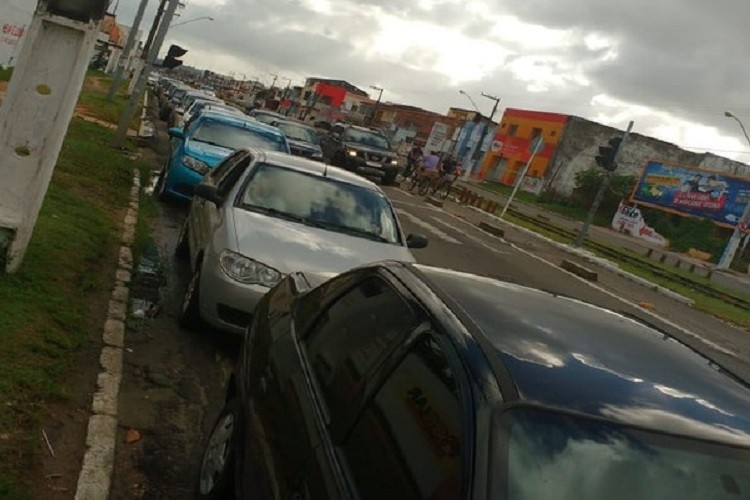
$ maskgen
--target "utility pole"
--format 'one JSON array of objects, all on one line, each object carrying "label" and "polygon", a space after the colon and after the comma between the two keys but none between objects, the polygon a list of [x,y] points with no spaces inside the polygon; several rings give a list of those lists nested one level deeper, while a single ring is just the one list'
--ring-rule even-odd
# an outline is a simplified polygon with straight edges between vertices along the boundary
[{"label": "utility pole", "polygon": [[129,32],[126,44],[120,57],[117,66],[113,81],[108,92],[107,99],[112,100],[120,86],[125,69],[127,68],[131,52],[137,38],[137,34],[147,5],[149,0],[141,0],[132,25]]},{"label": "utility pole", "polygon": [[150,30],[147,40],[141,53],[141,57],[137,60],[128,86],[127,93],[128,96],[132,95],[139,77],[145,66],[148,55],[152,46],[159,27],[161,26],[162,18],[164,16],[167,0],[160,0],[160,4]]},{"label": "utility pole", "polygon": [[491,125],[498,106],[501,99],[497,97],[481,92],[482,96],[495,101],[490,115],[488,123],[484,124],[481,134],[471,159],[472,163],[469,168],[466,168],[462,179],[467,180],[470,176],[476,165],[481,165],[481,159],[483,159],[481,148]]},{"label": "utility pole", "polygon": [[590,210],[584,223],[578,235],[571,245],[574,247],[581,247],[600,205],[604,195],[610,183],[614,171],[617,167],[617,161],[627,142],[634,123],[633,121],[630,121],[628,127],[621,140],[617,149],[613,153],[613,157],[608,161],[612,164],[605,167],[605,176],[596,195]]},{"label": "utility pole", "polygon": [[505,205],[500,216],[502,218],[504,217],[515,196],[535,157],[544,146],[545,142],[541,136],[537,136],[531,150],[531,155],[520,174],[512,192]]},{"label": "utility pole", "polygon": [[147,81],[155,60],[160,50],[168,30],[174,14],[179,4],[179,0],[168,0],[168,5],[149,50],[143,71],[139,76],[127,105],[120,119],[113,143],[114,147],[120,147],[124,144],[129,126],[134,116],[146,86]]},{"label": "utility pole", "polygon": [[10,273],[16,271],[21,264],[31,237],[78,98],[99,32],[99,24],[109,2],[105,0],[90,2],[56,2],[40,0],[32,18],[0,111],[0,241],[0,268]]}]

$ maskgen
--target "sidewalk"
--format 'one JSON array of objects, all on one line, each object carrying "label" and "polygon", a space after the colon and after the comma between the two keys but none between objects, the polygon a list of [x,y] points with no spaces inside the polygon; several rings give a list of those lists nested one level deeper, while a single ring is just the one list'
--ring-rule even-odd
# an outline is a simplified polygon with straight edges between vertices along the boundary
[{"label": "sidewalk", "polygon": [[[646,256],[650,250],[654,259],[673,264],[680,264],[679,268],[686,269],[694,267],[696,275],[709,278],[713,282],[739,293],[750,295],[750,276],[743,276],[731,271],[717,271],[713,265],[690,257],[684,254],[671,252],[663,248],[654,246],[642,241],[607,228],[591,225],[588,238],[600,244],[619,247]],[[580,231],[583,223],[565,216],[516,199],[512,202],[511,207],[515,210],[525,215],[536,218],[542,217],[545,222],[566,230],[576,232]],[[485,199],[498,202],[503,206],[507,201],[507,196],[498,193],[484,186],[481,181],[457,181],[456,186],[469,188],[480,192]]]}]

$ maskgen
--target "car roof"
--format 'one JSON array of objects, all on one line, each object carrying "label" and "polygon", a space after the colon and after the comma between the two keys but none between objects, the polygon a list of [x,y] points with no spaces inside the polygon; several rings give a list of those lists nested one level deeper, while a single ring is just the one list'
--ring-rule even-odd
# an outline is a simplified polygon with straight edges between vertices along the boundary
[{"label": "car roof", "polygon": [[340,168],[324,164],[324,163],[297,156],[271,151],[256,152],[261,161],[271,164],[280,166],[341,181],[354,185],[364,187],[377,192],[383,193],[377,184],[356,174]]},{"label": "car roof", "polygon": [[302,122],[294,120],[288,119],[281,119],[276,123],[283,124],[289,124],[317,132],[314,127]]},{"label": "car roof", "polygon": [[508,376],[520,402],[553,407],[629,424],[708,439],[750,445],[750,388],[703,356],[664,332],[631,317],[567,297],[483,277],[415,264],[412,268],[438,294],[485,347],[485,351],[504,367],[505,373],[498,373],[498,380]]},{"label": "car roof", "polygon": [[273,134],[282,137],[286,137],[278,128],[267,125],[255,120],[250,117],[240,113],[231,113],[224,110],[210,109],[207,110],[204,108],[201,113],[201,117],[211,119],[216,119],[228,123],[233,123],[248,129],[260,131]]}]

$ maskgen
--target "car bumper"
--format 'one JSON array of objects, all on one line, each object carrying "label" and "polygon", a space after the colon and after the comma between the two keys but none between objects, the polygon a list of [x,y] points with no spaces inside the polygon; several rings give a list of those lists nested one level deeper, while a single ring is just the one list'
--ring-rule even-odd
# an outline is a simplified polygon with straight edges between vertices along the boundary
[{"label": "car bumper", "polygon": [[375,165],[369,162],[361,162],[352,165],[349,169],[362,176],[373,180],[380,181],[389,177],[394,178],[398,171],[398,165]]},{"label": "car bumper", "polygon": [[251,285],[240,283],[228,277],[222,270],[217,260],[209,259],[204,263],[201,275],[199,296],[201,317],[210,325],[222,330],[243,335],[249,324],[256,306],[260,299],[271,289],[260,285]]}]

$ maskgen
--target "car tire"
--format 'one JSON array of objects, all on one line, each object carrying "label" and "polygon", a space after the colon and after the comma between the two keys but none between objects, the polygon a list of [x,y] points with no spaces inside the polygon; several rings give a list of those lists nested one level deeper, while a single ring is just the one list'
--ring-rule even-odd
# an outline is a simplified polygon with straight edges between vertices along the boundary
[{"label": "car tire", "polygon": [[388,186],[392,186],[396,184],[396,179],[398,175],[398,170],[394,169],[390,173],[386,174],[383,179],[383,185]]},{"label": "car tire", "polygon": [[199,303],[200,299],[199,295],[200,287],[200,278],[202,263],[197,261],[196,267],[187,286],[181,303],[178,318],[178,322],[180,326],[186,329],[195,329],[201,322]]},{"label": "car tire", "polygon": [[223,407],[212,428],[202,456],[195,498],[203,500],[215,500],[229,498],[233,498],[235,463],[238,430],[240,426],[240,420],[239,403],[236,398],[232,398]]},{"label": "car tire", "polygon": [[188,226],[188,215],[181,226],[174,252],[175,257],[181,260],[186,260],[189,256]]}]

